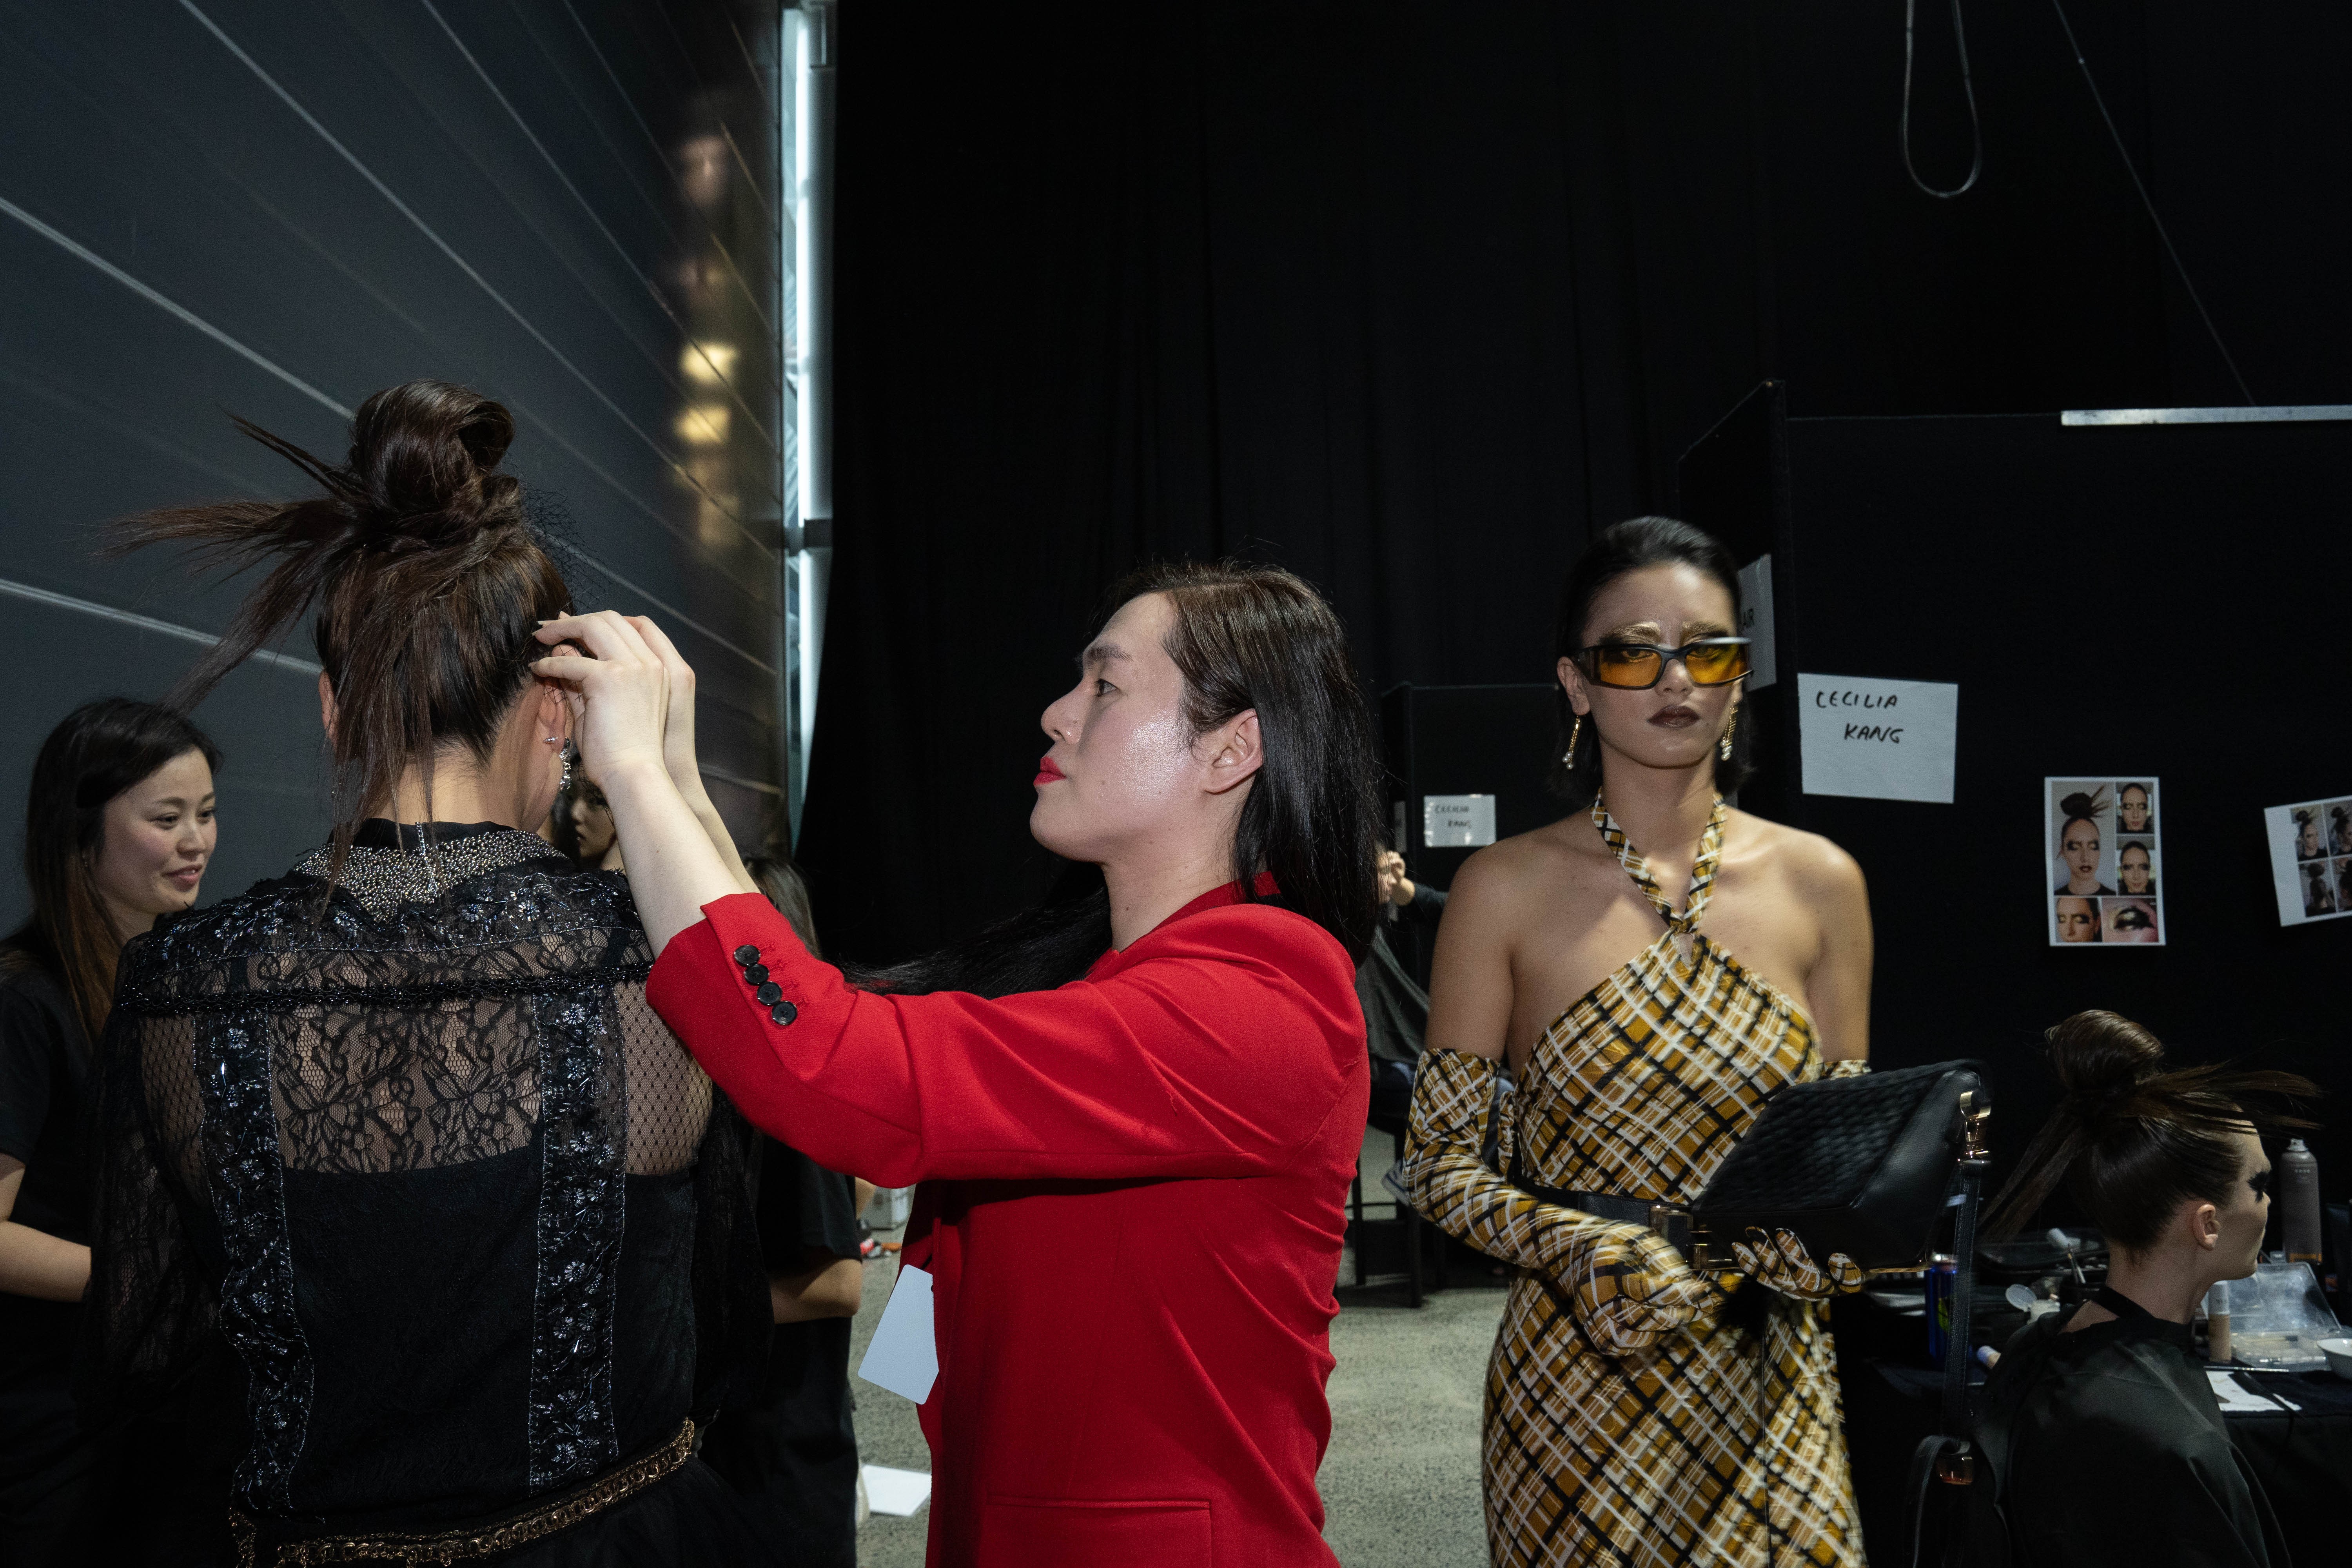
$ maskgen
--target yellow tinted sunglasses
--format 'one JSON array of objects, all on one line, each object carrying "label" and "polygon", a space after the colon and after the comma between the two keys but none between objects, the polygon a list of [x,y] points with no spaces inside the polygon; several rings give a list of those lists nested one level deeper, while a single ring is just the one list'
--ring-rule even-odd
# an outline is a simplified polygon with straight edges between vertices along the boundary
[{"label": "yellow tinted sunglasses", "polygon": [[1638,644],[1607,643],[1583,648],[1579,661],[1589,678],[1603,687],[1624,689],[1644,689],[1656,686],[1670,661],[1682,660],[1694,686],[1718,686],[1739,679],[1750,672],[1749,638],[1735,637],[1702,638],[1677,647]]}]

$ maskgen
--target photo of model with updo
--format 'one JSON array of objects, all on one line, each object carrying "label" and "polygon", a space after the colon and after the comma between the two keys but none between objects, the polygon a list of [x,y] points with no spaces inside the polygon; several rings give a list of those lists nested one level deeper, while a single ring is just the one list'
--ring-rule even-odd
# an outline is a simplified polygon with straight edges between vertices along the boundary
[{"label": "photo of model with updo", "polygon": [[2045,851],[2048,860],[2051,945],[2106,944],[2162,945],[2164,926],[2159,900],[2160,840],[2157,826],[2158,783],[2153,776],[2119,779],[2044,778]]}]

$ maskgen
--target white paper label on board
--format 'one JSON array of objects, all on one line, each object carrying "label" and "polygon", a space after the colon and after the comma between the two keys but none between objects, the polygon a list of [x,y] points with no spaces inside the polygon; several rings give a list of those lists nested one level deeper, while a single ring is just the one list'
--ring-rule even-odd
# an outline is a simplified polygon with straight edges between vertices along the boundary
[{"label": "white paper label on board", "polygon": [[1950,804],[1954,797],[1958,687],[1954,684],[1798,674],[1803,791],[1808,794]]},{"label": "white paper label on board", "polygon": [[1770,556],[1768,552],[1739,570],[1738,574],[1742,604],[1740,633],[1751,638],[1749,652],[1752,672],[1746,682],[1747,689],[1760,689],[1775,683],[1777,671]]},{"label": "white paper label on board", "polygon": [[938,1374],[937,1345],[934,1332],[932,1276],[920,1268],[902,1264],[881,1318],[858,1370],[860,1377],[919,1405],[928,1398]]},{"label": "white paper label on board", "polygon": [[1496,797],[1488,794],[1429,795],[1423,797],[1423,844],[1427,848],[1466,847],[1491,845],[1496,841]]}]

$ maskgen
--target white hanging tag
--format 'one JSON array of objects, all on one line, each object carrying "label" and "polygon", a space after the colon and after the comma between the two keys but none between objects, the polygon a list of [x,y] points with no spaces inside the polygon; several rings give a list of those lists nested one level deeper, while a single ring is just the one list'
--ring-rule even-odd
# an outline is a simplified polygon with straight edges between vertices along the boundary
[{"label": "white hanging tag", "polygon": [[932,1275],[919,1267],[900,1265],[893,1289],[858,1372],[861,1378],[919,1405],[927,1399],[939,1373],[934,1328]]}]

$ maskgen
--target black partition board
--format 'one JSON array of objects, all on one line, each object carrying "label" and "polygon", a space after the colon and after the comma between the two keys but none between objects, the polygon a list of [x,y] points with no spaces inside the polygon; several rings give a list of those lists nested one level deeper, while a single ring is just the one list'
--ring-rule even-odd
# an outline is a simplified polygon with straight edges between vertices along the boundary
[{"label": "black partition board", "polygon": [[1539,827],[1562,815],[1561,802],[1547,788],[1549,766],[1559,743],[1552,685],[1530,683],[1463,686],[1399,685],[1385,694],[1382,706],[1383,739],[1389,773],[1388,800],[1405,806],[1406,831],[1401,846],[1412,876],[1444,889],[1473,848],[1430,848],[1423,842],[1422,799],[1428,795],[1487,794],[1496,796],[1496,835],[1501,838]]},{"label": "black partition board", "polygon": [[[1794,795],[1790,818],[1851,851],[1868,876],[1877,942],[1872,1053],[1888,1067],[1971,1055],[1993,1065],[2000,1152],[2012,1155],[2055,1097],[2037,1048],[2042,1029],[2080,1008],[2106,1007],[2146,1023],[2185,1059],[2248,1057],[2307,1073],[2338,1094],[2352,1089],[2345,1060],[2352,921],[2280,927],[2261,825],[2264,806],[2352,793],[2352,699],[2325,649],[2346,613],[2334,560],[2352,521],[2352,424],[2327,423],[2070,427],[2050,415],[1969,418],[1789,420],[1792,587],[1779,611],[1810,671],[1959,683],[1956,801],[1948,805]],[[2053,950],[2044,933],[2043,775],[2098,777],[2158,775],[2166,947]],[[2329,1194],[2352,1186],[2352,1141],[2325,1131],[2314,1144]],[[2317,649],[2299,655],[2294,639],[2316,633]]]}]

